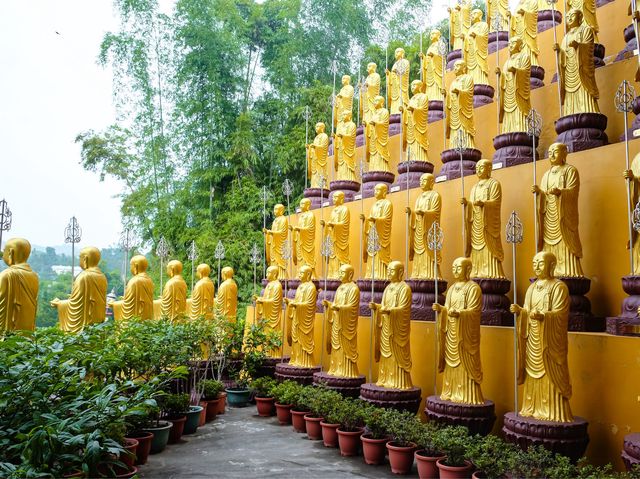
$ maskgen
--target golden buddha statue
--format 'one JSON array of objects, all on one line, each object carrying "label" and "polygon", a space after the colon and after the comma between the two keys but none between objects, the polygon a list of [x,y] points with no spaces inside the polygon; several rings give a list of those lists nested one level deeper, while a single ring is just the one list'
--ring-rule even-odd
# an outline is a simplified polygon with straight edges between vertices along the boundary
[{"label": "golden buddha statue", "polygon": [[340,275],[340,268],[345,265],[350,263],[349,246],[350,211],[344,204],[345,194],[341,191],[334,191],[332,200],[334,207],[331,213],[327,226],[326,235],[331,237],[333,248],[332,253],[329,257],[327,279],[339,279]]},{"label": "golden buddha statue", "polygon": [[298,217],[298,222],[297,226],[289,226],[293,232],[294,250],[293,262],[300,267],[307,266],[312,270],[312,279],[316,277],[315,270],[315,238],[316,222],[314,213],[310,211],[311,204],[311,200],[307,198],[303,198],[300,202],[300,213]]},{"label": "golden buddha statue", "polygon": [[[438,192],[433,190],[435,179],[434,175],[430,173],[426,173],[420,176],[420,186],[422,193],[416,200],[413,213],[407,206],[407,213],[412,214],[410,237],[410,259],[412,262],[412,268],[411,279],[435,279],[434,252],[428,248],[428,234],[432,224],[436,221],[440,224],[441,209],[442,201],[441,196]],[[439,250],[437,260],[439,265],[441,259]]]},{"label": "golden buddha statue", "polygon": [[460,15],[461,21],[462,33],[465,38],[468,34],[472,24],[471,12],[473,8],[472,1],[470,0],[461,0],[460,5]]},{"label": "golden buddha statue", "polygon": [[213,282],[210,277],[211,269],[209,265],[204,263],[197,266],[196,272],[198,280],[194,287],[190,298],[187,299],[187,311],[189,318],[193,320],[200,319],[213,319],[213,312],[215,297],[215,287]]},{"label": "golden buddha statue", "polygon": [[334,154],[334,164],[336,175],[335,179],[338,181],[350,181],[357,182],[358,178],[356,174],[356,138],[357,128],[355,124],[352,120],[352,114],[351,110],[344,110],[341,114],[340,121],[336,130],[336,139],[335,143],[336,149],[336,154]]},{"label": "golden buddha statue", "polygon": [[336,97],[334,115],[334,120],[337,124],[342,118],[345,111],[352,113],[353,104],[354,88],[351,84],[351,77],[348,75],[343,75],[341,80],[342,86]]},{"label": "golden buddha statue", "polygon": [[598,101],[599,93],[595,77],[594,50],[595,39],[593,30],[583,20],[581,11],[572,9],[566,14],[567,32],[562,41],[560,48],[560,63],[559,67],[561,95],[564,116],[580,113],[599,113]]},{"label": "golden buddha statue", "polygon": [[474,82],[472,76],[467,73],[467,68],[466,63],[462,60],[457,60],[454,64],[455,79],[451,83],[447,100],[447,136],[449,140],[449,148],[455,148],[458,136],[462,138],[462,144],[464,148],[475,148],[475,141],[474,143],[475,132],[473,112],[473,104]]},{"label": "golden buddha statue", "polygon": [[578,208],[578,200],[580,183],[578,170],[573,166],[566,163],[567,147],[561,143],[554,143],[549,147],[548,154],[552,168],[543,175],[540,187],[534,184],[532,191],[538,194],[538,210],[540,230],[538,250],[554,253],[555,261],[555,273],[561,277],[584,277],[581,266],[582,250],[578,226],[579,219]]},{"label": "golden buddha statue", "polygon": [[517,36],[521,38],[523,42],[523,46],[522,50],[530,57],[530,66],[539,66],[538,58],[539,52],[537,39],[538,29],[538,5],[537,0],[520,0],[515,13],[511,18],[510,38]]},{"label": "golden buddha statue", "polygon": [[265,235],[266,247],[266,260],[268,265],[276,266],[279,268],[278,279],[285,279],[287,276],[287,270],[288,266],[286,261],[283,256],[283,247],[288,238],[288,218],[284,216],[285,208],[281,203],[274,206],[274,218],[271,229],[262,229]]},{"label": "golden buddha statue", "polygon": [[324,187],[321,183],[321,177],[328,178],[327,160],[328,156],[329,138],[325,131],[325,123],[319,122],[315,125],[316,135],[312,144],[307,145],[307,156],[308,172],[311,188],[319,188]]},{"label": "golden buddha statue", "polygon": [[488,40],[489,28],[487,23],[482,20],[482,11],[479,9],[474,9],[471,13],[471,19],[472,23],[464,42],[463,59],[465,61],[469,75],[472,77],[474,84],[479,84],[486,85],[489,83],[488,78]]},{"label": "golden buddha statue", "polygon": [[426,55],[420,52],[420,57],[422,61],[422,69],[423,81],[425,84],[425,92],[429,101],[443,101],[443,63],[440,51],[441,32],[436,29],[430,31],[430,44],[427,50]]},{"label": "golden buddha statue", "polygon": [[369,167],[369,171],[375,171],[390,172],[390,168],[389,163],[390,159],[389,144],[389,111],[384,106],[384,98],[381,96],[376,96],[374,105],[375,110],[371,120],[365,122],[365,127],[370,127],[369,157],[368,155]]},{"label": "golden buddha statue", "polygon": [[[268,330],[273,331],[281,335],[282,331],[281,319],[283,299],[283,291],[281,283],[277,278],[278,274],[278,268],[274,266],[267,267],[266,276],[268,282],[261,297],[253,295],[256,303],[256,316],[257,320],[265,320]],[[282,348],[277,348],[266,352],[268,357],[282,357]]]},{"label": "golden buddha statue", "polygon": [[31,252],[31,244],[24,238],[14,238],[7,241],[3,252],[3,259],[8,268],[0,272],[0,332],[6,331],[23,330],[34,331],[35,325],[39,284],[38,275],[32,271],[27,262]]},{"label": "golden buddha statue", "polygon": [[405,52],[403,48],[396,48],[395,53],[395,60],[390,73],[387,69],[386,73],[388,80],[388,102],[390,114],[400,114],[409,102],[409,87],[410,63],[405,57]]},{"label": "golden buddha statue", "polygon": [[233,278],[234,272],[233,268],[227,266],[222,268],[221,275],[223,281],[220,285],[214,302],[215,314],[219,317],[226,318],[227,321],[235,322],[237,318],[238,288],[236,283]]},{"label": "golden buddha statue", "polygon": [[531,68],[530,56],[524,49],[524,42],[520,36],[512,36],[509,41],[509,47],[510,57],[505,61],[500,79],[500,113],[501,133],[522,132],[527,132],[527,117],[531,109],[531,90],[530,86]]},{"label": "golden buddha statue", "polygon": [[428,151],[429,144],[428,135],[428,98],[424,91],[424,84],[419,80],[414,80],[411,85],[412,92],[412,96],[407,107],[407,119],[406,138],[408,150],[408,158],[413,161],[429,162]]},{"label": "golden buddha statue", "polygon": [[375,107],[375,98],[380,95],[380,90],[381,80],[380,76],[376,71],[378,66],[372,62],[367,65],[368,75],[364,84],[364,89],[366,96],[363,102],[363,122],[365,124],[373,118]]},{"label": "golden buddha statue", "polygon": [[106,307],[107,279],[98,266],[101,258],[100,251],[94,247],[85,247],[80,251],[79,264],[83,271],[74,280],[71,295],[68,300],[53,299],[49,304],[58,310],[59,326],[61,330],[74,333],[82,331],[86,326],[104,322],[106,317]]},{"label": "golden buddha statue", "polygon": [[353,378],[359,376],[357,361],[358,357],[357,344],[357,328],[359,312],[360,290],[353,280],[354,270],[350,264],[345,264],[340,267],[339,276],[341,284],[336,291],[333,303],[323,299],[326,319],[329,324],[330,332],[327,336],[326,348],[330,358],[330,366],[327,374],[334,376]]},{"label": "golden buddha statue", "polygon": [[567,7],[571,10],[575,10],[581,12],[584,23],[590,27],[594,36],[594,42],[598,44],[598,39],[599,27],[596,14],[597,7],[596,0],[567,0]]},{"label": "golden buddha statue", "polygon": [[374,314],[374,352],[375,360],[379,362],[379,371],[376,386],[395,389],[412,389],[411,370],[412,364],[410,346],[411,321],[410,321],[412,294],[411,289],[403,279],[404,267],[400,261],[391,261],[388,266],[387,277],[390,283],[385,289],[380,304],[370,303],[370,307]]},{"label": "golden buddha statue", "polygon": [[115,320],[126,320],[137,318],[144,320],[153,319],[154,315],[153,301],[154,289],[153,281],[147,273],[148,265],[148,261],[146,257],[142,255],[136,255],[130,261],[130,269],[133,276],[128,282],[123,300],[109,303],[113,310]]},{"label": "golden buddha statue", "polygon": [[[640,152],[633,159],[630,166],[630,169],[623,172],[624,178],[631,181],[631,208],[633,209],[640,199]],[[633,275],[640,275],[640,236],[634,227],[632,230],[633,264],[634,268]]]},{"label": "golden buddha statue", "polygon": [[480,354],[480,326],[482,306],[482,292],[480,286],[470,279],[472,272],[472,259],[461,257],[453,261],[452,270],[455,281],[447,290],[445,305],[433,304],[432,309],[439,313],[438,322],[438,372],[444,372],[441,399],[463,404],[485,404],[481,389],[482,373]]},{"label": "golden buddha statue", "polygon": [[186,307],[187,285],[182,276],[183,266],[181,262],[177,260],[172,260],[167,263],[166,269],[169,279],[164,286],[162,296],[156,303],[160,305],[160,316],[173,320],[183,317],[186,313]]},{"label": "golden buddha statue", "polygon": [[501,223],[501,202],[502,196],[500,183],[491,177],[492,169],[492,161],[483,158],[476,165],[476,171],[479,181],[472,187],[468,201],[463,197],[462,202],[466,209],[467,234],[466,255],[470,260],[473,266],[471,276],[475,278],[505,278],[502,263],[504,256],[501,239],[502,230]]},{"label": "golden buddha statue", "polygon": [[528,287],[523,306],[511,305],[511,312],[518,315],[516,326],[518,345],[517,351],[518,383],[524,385],[520,415],[545,421],[564,422],[572,422],[573,418],[569,402],[572,392],[567,359],[568,353],[568,319],[570,302],[568,289],[565,283],[553,277],[556,259],[553,253],[547,251],[537,253],[533,259],[533,269],[537,280]]},{"label": "golden buddha statue", "polygon": [[486,0],[487,23],[492,24],[491,31],[495,31],[493,26],[496,15],[501,15],[500,25],[498,29],[500,31],[508,31],[508,18],[510,15],[509,4],[509,0]]},{"label": "golden buddha statue", "polygon": [[[375,278],[382,279],[387,276],[387,267],[390,261],[390,255],[393,209],[393,204],[386,197],[388,189],[386,184],[380,183],[375,186],[374,193],[376,201],[372,206],[369,215],[366,220],[363,230],[363,238],[362,236],[364,261],[367,265],[365,275],[365,279],[373,279],[375,274]],[[375,228],[378,235],[380,249],[372,260],[369,256],[367,250],[367,240],[370,228]],[[365,218],[362,213],[360,217],[363,222]]]},{"label": "golden buddha statue", "polygon": [[452,50],[462,50],[464,46],[464,34],[461,13],[461,4],[456,4],[453,9],[447,6],[447,10],[449,14],[449,27],[451,47]]},{"label": "golden buddha statue", "polygon": [[298,276],[301,282],[296,291],[294,299],[284,298],[286,306],[285,314],[287,319],[287,339],[288,343],[291,347],[291,356],[289,364],[293,366],[308,368],[314,367],[313,359],[314,341],[314,322],[316,309],[317,291],[315,286],[311,279],[312,272],[309,267],[305,266],[299,269]]}]

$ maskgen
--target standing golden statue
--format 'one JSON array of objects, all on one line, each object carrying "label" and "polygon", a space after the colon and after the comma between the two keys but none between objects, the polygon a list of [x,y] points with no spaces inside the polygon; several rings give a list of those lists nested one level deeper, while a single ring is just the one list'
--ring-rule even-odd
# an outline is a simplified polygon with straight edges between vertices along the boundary
[{"label": "standing golden statue", "polygon": [[162,297],[154,303],[159,305],[159,309],[160,316],[173,320],[184,316],[186,312],[186,305],[187,285],[182,276],[183,266],[181,262],[177,260],[171,260],[167,265],[167,273],[170,279],[165,284],[163,290]]},{"label": "standing golden statue", "polygon": [[538,58],[539,52],[537,37],[538,31],[538,5],[537,0],[520,0],[516,8],[516,12],[511,18],[510,36],[513,38],[517,36],[521,38],[524,44],[522,50],[530,57],[530,66],[539,66]]},{"label": "standing golden statue", "polygon": [[363,113],[363,120],[365,123],[369,121],[373,118],[375,107],[375,98],[380,95],[381,78],[377,71],[377,65],[372,62],[367,65],[368,76],[366,78],[364,86],[364,91],[366,95],[365,101],[363,101],[364,110]]},{"label": "standing golden statue", "polygon": [[536,281],[528,287],[523,306],[511,305],[511,312],[518,315],[516,326],[518,342],[517,356],[518,376],[518,384],[524,384],[520,415],[545,421],[572,422],[573,418],[569,402],[572,392],[568,366],[568,337],[569,293],[566,284],[553,276],[557,258],[550,252],[540,252],[534,256],[533,265]]},{"label": "standing golden statue", "polygon": [[491,177],[492,169],[492,161],[483,158],[476,165],[476,171],[479,181],[472,187],[468,201],[463,197],[462,202],[466,209],[467,232],[469,232],[466,236],[467,243],[465,253],[470,259],[472,266],[471,276],[475,278],[505,278],[502,263],[504,256],[501,239],[502,230],[501,223],[501,202],[502,196],[500,183],[495,179]]},{"label": "standing golden statue", "polygon": [[468,73],[472,77],[474,84],[485,85],[489,84],[488,77],[488,41],[489,27],[487,23],[482,20],[482,11],[478,9],[474,9],[471,13],[471,26],[465,38],[464,44],[463,57],[467,67]]},{"label": "standing golden statue", "polygon": [[311,188],[322,188],[321,177],[328,178],[327,160],[328,156],[329,138],[325,131],[325,123],[319,122],[315,125],[316,135],[312,144],[307,145],[307,158],[308,172]]},{"label": "standing golden statue", "polygon": [[531,109],[531,90],[530,86],[531,70],[530,55],[523,49],[524,43],[521,37],[515,35],[509,39],[509,48],[510,56],[504,64],[500,78],[500,113],[501,133],[522,132],[527,132],[527,117]]},{"label": "standing golden statue", "polygon": [[566,15],[566,21],[568,30],[562,41],[560,48],[560,83],[563,112],[564,116],[580,113],[599,113],[598,101],[599,93],[595,76],[594,51],[595,38],[593,30],[583,20],[581,11],[572,9]]},{"label": "standing golden statue", "polygon": [[27,263],[31,250],[31,244],[24,238],[14,238],[7,241],[3,252],[3,259],[8,268],[0,273],[0,333],[5,331],[24,330],[34,331],[35,327],[39,286],[38,276]]},{"label": "standing golden statue", "polygon": [[287,321],[287,342],[292,347],[289,365],[306,368],[311,368],[315,366],[313,362],[314,338],[314,322],[316,309],[317,291],[315,286],[311,279],[312,272],[309,267],[305,266],[299,269],[298,277],[301,282],[296,291],[294,299],[284,298],[286,306],[285,314]]},{"label": "standing golden statue", "polygon": [[428,98],[424,91],[424,84],[419,80],[414,80],[411,85],[412,92],[412,96],[407,107],[407,120],[406,137],[408,149],[408,158],[413,161],[429,162],[428,149],[429,144],[428,135]]},{"label": "standing golden statue", "polygon": [[336,173],[335,181],[350,181],[357,182],[358,178],[356,174],[356,141],[357,127],[352,120],[352,114],[351,110],[344,110],[341,115],[336,131],[336,135],[334,161],[334,166]]},{"label": "standing golden statue", "polygon": [[310,211],[311,204],[311,200],[307,198],[303,198],[300,202],[300,213],[298,217],[298,222],[297,226],[289,226],[293,232],[294,250],[294,254],[293,259],[295,264],[299,267],[308,266],[312,272],[312,278],[316,277],[315,268],[315,238],[316,222],[314,213]]},{"label": "standing golden statue", "polygon": [[395,53],[395,60],[390,73],[387,69],[386,73],[388,80],[388,99],[387,103],[391,114],[401,114],[409,102],[409,87],[410,63],[405,57],[405,52],[403,48],[396,48]]},{"label": "standing golden statue", "polygon": [[133,276],[127,283],[123,300],[109,303],[113,310],[115,320],[129,320],[135,318],[143,320],[153,319],[154,315],[154,285],[152,280],[147,273],[148,265],[148,261],[146,257],[142,255],[136,255],[130,261],[130,269]]},{"label": "standing golden statue", "polygon": [[354,88],[351,84],[351,77],[348,75],[343,75],[341,80],[342,86],[340,90],[336,96],[334,116],[334,120],[337,124],[342,118],[344,113],[347,112],[352,113],[353,104]]},{"label": "standing golden statue", "polygon": [[334,207],[331,213],[329,220],[326,224],[327,228],[326,235],[331,238],[333,246],[332,252],[329,258],[327,277],[329,279],[340,279],[341,266],[350,264],[349,245],[350,211],[344,204],[345,194],[341,191],[334,191],[332,200]]},{"label": "standing golden statue", "polygon": [[[435,279],[434,258],[434,253],[428,246],[428,234],[431,227],[434,222],[440,223],[441,209],[442,202],[441,196],[438,192],[433,190],[435,179],[434,175],[430,173],[425,173],[420,178],[420,186],[422,193],[416,200],[413,213],[407,206],[407,213],[412,214],[410,238],[410,259],[412,263],[411,279]],[[439,250],[437,260],[439,265],[441,259]]]},{"label": "standing golden statue", "polygon": [[509,0],[486,0],[486,6],[487,20],[492,26],[492,31],[494,31],[493,25],[496,15],[500,15],[500,24],[497,31],[508,31],[508,18],[510,15],[509,4]]},{"label": "standing golden statue", "polygon": [[455,148],[457,143],[457,138],[460,137],[464,148],[475,148],[475,131],[473,111],[473,104],[474,82],[472,76],[467,73],[467,68],[466,63],[462,60],[457,60],[454,64],[455,79],[451,83],[447,100],[447,137],[449,140],[449,148]]},{"label": "standing golden statue", "polygon": [[548,154],[552,168],[543,175],[540,187],[534,185],[531,190],[538,195],[538,214],[541,231],[538,248],[543,251],[553,253],[555,260],[555,273],[562,277],[584,277],[581,265],[582,249],[578,226],[579,221],[578,206],[578,200],[580,183],[578,170],[573,166],[566,163],[567,147],[561,143],[554,143],[549,147]]},{"label": "standing golden statue", "polygon": [[[630,166],[630,169],[623,172],[624,179],[631,181],[631,208],[633,209],[640,199],[640,152],[633,159]],[[632,236],[633,262],[634,268],[633,275],[640,275],[640,236],[634,227],[632,230]]]},{"label": "standing golden statue", "polygon": [[83,271],[74,280],[71,295],[67,301],[56,298],[50,302],[51,306],[57,309],[60,329],[67,332],[76,333],[82,331],[86,326],[104,322],[106,317],[106,307],[107,279],[98,266],[101,258],[100,251],[94,247],[85,247],[80,251],[79,264]]},{"label": "standing golden statue", "polygon": [[370,139],[368,153],[369,171],[375,171],[390,172],[389,131],[389,112],[384,106],[384,98],[381,96],[376,96],[374,106],[375,109],[371,121],[365,121],[365,127],[370,128]]},{"label": "standing golden statue", "polygon": [[441,32],[436,29],[430,31],[430,44],[427,50],[426,55],[420,52],[420,56],[422,63],[422,69],[423,81],[425,84],[425,93],[429,101],[443,101],[443,65],[442,58],[440,51]]},{"label": "standing golden statue", "polygon": [[[274,266],[270,266],[266,272],[266,277],[268,282],[261,297],[253,295],[256,303],[256,318],[259,320],[265,320],[268,329],[281,335],[282,331],[281,319],[283,299],[283,289],[281,283],[277,278],[278,272],[278,268]],[[266,352],[268,357],[282,357],[282,348],[277,348]]]},{"label": "standing golden statue", "polygon": [[221,274],[222,280],[215,299],[214,306],[215,314],[219,317],[225,318],[228,321],[234,322],[237,320],[238,290],[236,282],[233,278],[234,272],[233,268],[227,266],[222,268]]},{"label": "standing golden statue", "polygon": [[196,272],[198,280],[191,294],[191,298],[187,298],[187,311],[189,318],[193,320],[200,319],[204,319],[208,320],[213,319],[213,312],[215,297],[215,287],[213,282],[210,277],[211,269],[209,265],[204,263],[197,266]]},{"label": "standing golden statue", "polygon": [[[393,209],[393,204],[386,197],[388,189],[387,185],[382,183],[375,185],[374,194],[376,201],[372,206],[369,215],[366,220],[363,230],[363,238],[362,236],[364,261],[367,265],[366,268],[365,279],[373,279],[374,271],[376,278],[381,279],[387,277],[387,266],[389,265],[391,254],[390,250],[391,240]],[[378,235],[379,241],[380,249],[373,258],[369,258],[367,250],[367,240],[370,228],[375,228]],[[365,216],[361,214],[361,220],[365,222]]]},{"label": "standing golden statue", "polygon": [[379,364],[377,386],[396,389],[409,389],[413,387],[411,376],[411,370],[412,364],[410,346],[411,323],[410,319],[412,296],[411,289],[403,279],[404,267],[400,261],[391,261],[388,266],[387,277],[390,283],[385,289],[380,304],[370,303],[369,307],[373,310],[374,330],[374,355]]},{"label": "standing golden statue", "polygon": [[595,43],[598,43],[598,39],[599,27],[596,14],[597,9],[596,0],[568,0],[567,7],[571,10],[575,10],[581,12],[584,23],[590,27],[593,33]]},{"label": "standing golden statue", "polygon": [[355,378],[359,376],[357,361],[358,357],[357,344],[357,329],[359,312],[360,290],[353,280],[354,270],[350,264],[345,264],[340,267],[339,274],[341,285],[337,288],[333,302],[324,300],[326,321],[330,324],[330,331],[326,343],[327,352],[330,356],[330,366],[327,374],[339,377]]},{"label": "standing golden statue", "polygon": [[271,229],[262,229],[265,235],[266,249],[266,260],[268,265],[279,267],[278,279],[286,279],[288,266],[283,254],[283,247],[288,238],[289,229],[288,228],[288,218],[284,216],[285,208],[281,203],[274,206],[274,218]]},{"label": "standing golden statue", "polygon": [[482,294],[480,286],[470,279],[472,272],[472,260],[462,257],[454,260],[452,270],[455,281],[447,290],[445,305],[433,304],[432,309],[439,313],[437,329],[439,338],[438,351],[438,372],[444,372],[441,399],[463,404],[485,404],[481,389],[482,375],[483,377],[480,355],[480,325],[482,305]]},{"label": "standing golden statue", "polygon": [[456,4],[453,9],[447,6],[447,10],[449,14],[449,26],[451,49],[454,50],[462,50],[464,46],[464,34],[461,13],[461,8],[460,4]]}]

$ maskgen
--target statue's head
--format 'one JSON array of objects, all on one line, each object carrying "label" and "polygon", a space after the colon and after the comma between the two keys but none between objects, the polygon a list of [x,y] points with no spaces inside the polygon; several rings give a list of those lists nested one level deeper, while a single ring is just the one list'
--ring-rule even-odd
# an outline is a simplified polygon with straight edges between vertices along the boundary
[{"label": "statue's head", "polygon": [[136,275],[147,272],[148,267],[148,261],[146,257],[142,255],[136,255],[130,259],[130,269],[132,274]]},{"label": "statue's head", "polygon": [[424,91],[424,83],[420,80],[413,80],[411,84],[411,90],[414,95],[420,93]]},{"label": "statue's head", "polygon": [[3,261],[9,266],[25,263],[29,257],[31,252],[31,246],[29,241],[23,238],[12,238],[6,242],[3,254]]},{"label": "statue's head", "polygon": [[298,278],[299,278],[301,282],[309,282],[311,279],[312,273],[312,269],[307,265],[303,265],[299,270],[298,274]]},{"label": "statue's head", "polygon": [[583,19],[583,15],[582,11],[575,9],[570,9],[566,16],[566,24],[568,29],[574,28],[582,24]]},{"label": "statue's head", "polygon": [[473,9],[471,12],[471,19],[472,23],[476,23],[482,21],[483,14],[481,10],[479,9]]},{"label": "statue's head", "polygon": [[376,63],[372,62],[369,62],[367,66],[367,72],[370,74],[375,73],[377,69],[377,67]]},{"label": "statue's head", "polygon": [[557,142],[549,146],[548,152],[548,156],[550,160],[551,165],[562,165],[566,163],[566,159],[568,151],[566,145],[562,143]]},{"label": "statue's head", "polygon": [[462,75],[467,73],[467,65],[465,61],[463,60],[458,60],[454,62],[454,67],[453,67],[455,75],[458,76]]},{"label": "statue's head", "polygon": [[387,193],[388,189],[387,185],[383,183],[380,183],[375,186],[374,191],[374,195],[377,200],[383,199],[386,198]]},{"label": "statue's head", "polygon": [[377,109],[383,108],[385,104],[385,100],[383,96],[382,96],[379,95],[374,98],[374,107]]},{"label": "statue's head", "polygon": [[354,274],[354,268],[349,264],[344,264],[340,267],[339,272],[339,278],[342,284],[347,283],[348,283],[352,281]]},{"label": "statue's head", "polygon": [[300,208],[302,212],[306,212],[310,210],[311,204],[311,200],[308,198],[302,198],[300,202]]},{"label": "statue's head", "polygon": [[405,57],[405,52],[403,48],[399,47],[400,48],[396,48],[395,53],[395,59],[398,60],[399,60]]},{"label": "statue's head", "polygon": [[232,279],[234,275],[234,271],[232,267],[227,266],[222,268],[221,273],[222,280],[225,280]]},{"label": "statue's head", "polygon": [[101,257],[101,253],[97,248],[93,247],[84,247],[80,252],[79,257],[79,261],[80,267],[84,270],[90,268],[97,267],[100,261]]},{"label": "statue's head", "polygon": [[441,36],[441,32],[438,30],[437,29],[433,29],[430,33],[430,39],[431,43],[434,43],[440,40]]},{"label": "statue's head", "polygon": [[205,263],[203,263],[198,265],[196,271],[198,279],[202,279],[208,277],[209,277],[210,273],[211,273],[211,269],[209,265]]},{"label": "statue's head", "polygon": [[334,206],[339,206],[343,204],[345,196],[343,191],[338,190],[333,192],[333,196],[332,200]]},{"label": "statue's head", "polygon": [[454,260],[452,267],[452,271],[455,281],[468,281],[470,277],[472,268],[472,263],[470,259],[466,257],[459,257]]},{"label": "statue's head", "polygon": [[492,166],[493,166],[491,161],[487,159],[482,159],[476,163],[476,172],[477,176],[481,179],[486,179],[491,177],[492,170]]},{"label": "statue's head", "polygon": [[343,110],[340,116],[340,121],[344,122],[345,123],[350,122],[352,119],[352,112],[349,110]]},{"label": "statue's head", "polygon": [[318,134],[323,133],[325,130],[325,125],[323,122],[319,122],[315,124],[315,129]]},{"label": "statue's head", "polygon": [[519,36],[517,35],[510,37],[508,45],[510,54],[514,54],[518,53],[522,50],[523,46],[523,39]]},{"label": "statue's head", "polygon": [[284,205],[282,204],[276,204],[274,207],[274,215],[277,217],[284,215],[285,209]]},{"label": "statue's head", "polygon": [[279,270],[278,266],[269,266],[266,272],[266,276],[268,281],[273,281],[277,279]]},{"label": "statue's head", "polygon": [[183,263],[178,260],[172,260],[168,262],[166,271],[169,277],[179,276],[182,273],[183,269]]},{"label": "statue's head", "polygon": [[537,279],[546,279],[553,278],[555,269],[557,263],[556,256],[552,253],[543,251],[536,254],[533,259],[533,269]]},{"label": "statue's head", "polygon": [[398,282],[402,281],[404,273],[404,266],[402,262],[398,261],[391,261],[387,268],[387,279],[391,282]]},{"label": "statue's head", "polygon": [[435,178],[433,174],[429,173],[425,173],[421,175],[420,180],[420,188],[424,191],[430,191],[432,190],[435,183]]},{"label": "statue's head", "polygon": [[350,84],[351,80],[351,79],[350,75],[343,75],[341,80],[343,85],[345,86]]}]

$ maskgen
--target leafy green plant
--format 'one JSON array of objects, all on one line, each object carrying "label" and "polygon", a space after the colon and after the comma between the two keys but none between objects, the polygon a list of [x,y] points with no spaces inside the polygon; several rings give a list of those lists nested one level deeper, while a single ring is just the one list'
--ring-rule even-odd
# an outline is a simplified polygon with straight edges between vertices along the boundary
[{"label": "leafy green plant", "polygon": [[337,405],[345,399],[337,392],[333,390],[324,388],[317,388],[317,394],[312,399],[309,406],[313,413],[324,418],[325,422],[335,424],[338,422],[330,422],[335,420],[335,416]]},{"label": "leafy green plant", "polygon": [[417,435],[419,426],[421,423],[414,413],[407,411],[399,411],[390,409],[385,412],[385,418],[387,425],[388,431],[393,441],[399,446],[407,446],[415,442]]},{"label": "leafy green plant", "polygon": [[488,435],[484,437],[478,436],[473,437],[469,445],[467,452],[467,457],[474,465],[479,470],[483,472],[488,479],[497,479],[503,477],[514,468],[514,462],[517,456],[518,450],[513,444],[504,441],[498,437],[493,435]]},{"label": "leafy green plant", "polygon": [[277,403],[291,405],[295,403],[302,387],[297,383],[293,381],[287,380],[277,384],[273,389],[272,387],[271,393]]},{"label": "leafy green plant", "polygon": [[356,431],[364,427],[365,402],[359,399],[346,398],[337,403],[334,418],[341,426],[341,430],[346,431]]},{"label": "leafy green plant", "polygon": [[389,432],[387,424],[387,411],[388,410],[371,405],[367,405],[363,412],[363,416],[366,433],[373,439],[382,439],[389,436]]},{"label": "leafy green plant", "polygon": [[201,382],[201,386],[203,391],[203,395],[204,399],[209,400],[213,400],[217,399],[219,395],[224,389],[224,385],[221,381],[213,379],[208,379]]},{"label": "leafy green plant", "polygon": [[424,455],[430,457],[436,457],[443,454],[438,450],[436,437],[440,430],[440,429],[436,423],[432,422],[418,424],[416,429],[416,433],[414,441],[417,445],[418,449],[424,451]]},{"label": "leafy green plant", "polygon": [[255,393],[256,397],[266,398],[267,397],[271,397],[271,389],[275,386],[276,382],[273,378],[266,376],[256,379],[251,382],[251,388]]},{"label": "leafy green plant", "polygon": [[470,445],[470,437],[467,428],[462,426],[456,426],[454,427],[444,427],[439,430],[435,436],[433,443],[436,449],[446,455],[444,462],[447,466],[460,467],[466,465],[465,461],[467,457],[467,452]]},{"label": "leafy green plant", "polygon": [[167,418],[175,418],[184,415],[189,411],[190,403],[190,398],[188,393],[180,393],[178,394],[166,394],[161,397],[161,406]]}]

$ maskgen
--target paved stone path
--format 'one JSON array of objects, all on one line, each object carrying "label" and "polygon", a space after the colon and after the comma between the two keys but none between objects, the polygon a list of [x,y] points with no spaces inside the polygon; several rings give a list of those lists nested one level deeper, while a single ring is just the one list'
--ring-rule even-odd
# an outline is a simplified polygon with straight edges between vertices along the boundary
[{"label": "paved stone path", "polygon": [[[181,443],[167,446],[166,450],[156,455],[151,455],[146,465],[140,467],[140,476],[146,478],[302,478],[389,478],[394,477],[388,465],[376,466],[365,465],[362,456],[341,457],[338,449],[325,448],[321,441],[308,440],[306,434],[295,433],[291,426],[280,426],[275,418],[260,418],[254,405],[245,408],[228,408],[225,414],[217,417],[214,421],[199,429],[196,434],[183,437]],[[413,477],[418,477],[414,465]]]}]

